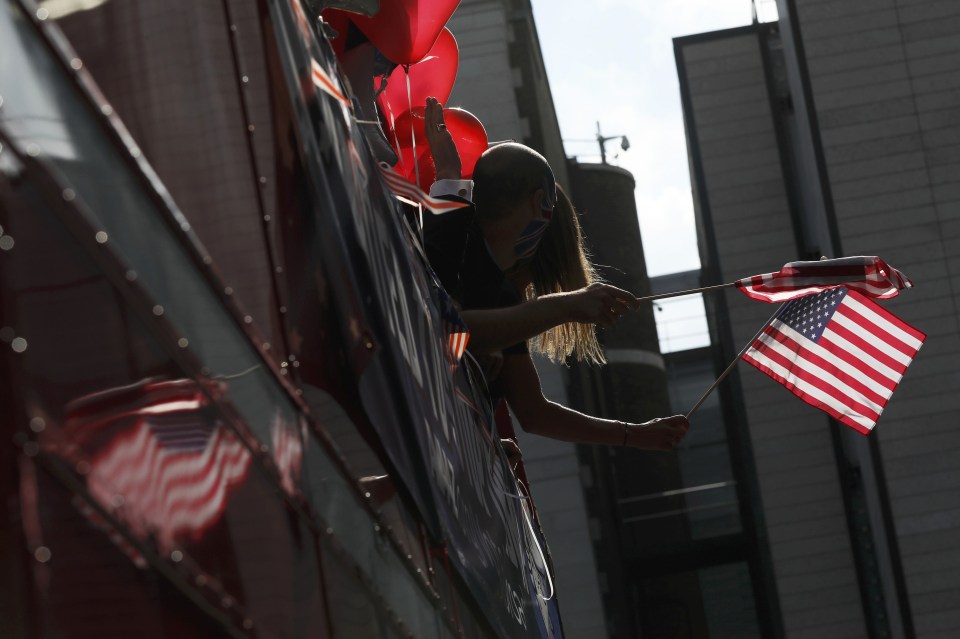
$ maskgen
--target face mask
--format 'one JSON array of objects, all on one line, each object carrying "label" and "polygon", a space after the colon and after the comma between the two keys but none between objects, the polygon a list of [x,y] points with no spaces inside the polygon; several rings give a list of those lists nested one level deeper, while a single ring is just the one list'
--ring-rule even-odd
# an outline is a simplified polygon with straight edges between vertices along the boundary
[{"label": "face mask", "polygon": [[525,262],[530,260],[534,255],[541,239],[552,217],[556,199],[556,186],[551,173],[544,177],[544,199],[540,211],[540,216],[530,222],[520,234],[514,245],[514,251],[518,262]]}]

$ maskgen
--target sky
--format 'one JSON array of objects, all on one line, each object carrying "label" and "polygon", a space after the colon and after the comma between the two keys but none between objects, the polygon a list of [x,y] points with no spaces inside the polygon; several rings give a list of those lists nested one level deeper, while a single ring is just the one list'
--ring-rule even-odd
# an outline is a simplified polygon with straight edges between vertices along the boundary
[{"label": "sky", "polygon": [[581,3],[568,0],[531,0],[552,94],[568,156],[575,155],[586,161],[599,161],[599,148],[595,140],[597,120],[605,136],[627,135],[631,146],[627,152],[621,152],[617,139],[607,143],[609,161],[631,171],[637,180],[636,197],[650,276],[698,268],[686,146],[672,38],[744,25],[751,23],[751,0],[593,0]]},{"label": "sky", "polygon": [[[586,3],[569,0],[531,0],[539,38],[567,155],[589,163],[599,161],[599,147],[595,140],[598,120],[604,136],[627,135],[631,148],[622,153],[617,139],[607,143],[608,161],[632,172],[636,179],[636,199],[648,272],[652,276],[699,268],[686,144],[672,38],[746,25],[752,22],[752,0],[592,0]],[[701,344],[681,338],[704,328],[701,300],[682,298],[661,303],[662,312],[657,315],[662,347],[669,351]]]}]

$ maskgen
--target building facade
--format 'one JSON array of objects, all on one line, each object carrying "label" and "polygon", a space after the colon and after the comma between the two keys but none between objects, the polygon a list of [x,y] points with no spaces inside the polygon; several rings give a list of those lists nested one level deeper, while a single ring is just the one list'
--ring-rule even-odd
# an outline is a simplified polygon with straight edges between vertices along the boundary
[{"label": "building facade", "polygon": [[[953,363],[959,348],[956,248],[951,241],[960,229],[960,44],[960,4],[934,1],[874,0],[841,3],[778,0],[779,22],[676,39],[675,45],[691,162],[704,285],[778,269],[787,260],[878,254],[914,279],[916,288],[883,305],[928,335],[927,343],[907,373],[874,432],[866,438],[810,408],[756,370],[742,366],[720,393],[729,433],[740,437],[733,454],[755,480],[748,493],[759,543],[760,573],[773,577],[759,587],[775,605],[774,632],[787,637],[954,637],[960,632],[960,549],[955,542],[960,528],[960,472],[954,462],[960,449],[958,430],[960,377]],[[732,292],[705,298],[717,372],[739,352],[774,309]]]}]

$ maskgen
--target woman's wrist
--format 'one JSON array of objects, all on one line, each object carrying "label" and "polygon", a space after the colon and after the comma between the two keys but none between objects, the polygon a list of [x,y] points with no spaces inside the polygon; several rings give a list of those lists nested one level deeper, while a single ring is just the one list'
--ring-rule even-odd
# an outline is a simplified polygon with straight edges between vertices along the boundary
[{"label": "woman's wrist", "polygon": [[569,292],[553,293],[541,297],[548,300],[553,307],[552,315],[558,319],[556,325],[568,323],[574,321],[574,311],[572,295]]},{"label": "woman's wrist", "polygon": [[649,422],[641,423],[623,422],[624,428],[623,447],[647,449],[648,442],[647,431],[649,426]]},{"label": "woman's wrist", "polygon": [[548,320],[551,328],[569,321],[569,305],[565,299],[566,293],[552,293],[538,296],[533,301],[541,306],[540,316]]}]

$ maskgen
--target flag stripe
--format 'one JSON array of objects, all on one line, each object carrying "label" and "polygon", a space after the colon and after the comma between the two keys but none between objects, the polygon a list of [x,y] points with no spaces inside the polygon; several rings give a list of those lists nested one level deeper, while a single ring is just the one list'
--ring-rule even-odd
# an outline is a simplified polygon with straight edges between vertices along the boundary
[{"label": "flag stripe", "polygon": [[794,342],[781,344],[781,349],[771,348],[757,348],[756,358],[763,357],[800,379],[839,400],[845,402],[860,413],[876,421],[888,397],[877,397],[877,401],[872,401],[863,394],[809,360],[800,356],[803,346]]},{"label": "flag stripe", "polygon": [[900,289],[912,286],[912,282],[877,256],[860,256],[833,260],[788,263],[778,272],[753,276],[736,281],[736,286],[750,298],[767,302],[781,302],[843,286],[860,291],[869,297],[885,299],[896,296]]},{"label": "flag stripe", "polygon": [[[875,383],[878,387],[878,392],[882,393],[879,388],[895,388],[897,380],[887,376],[874,374],[876,369],[862,359],[852,356],[847,356],[843,349],[843,343],[839,339],[832,342],[828,339],[829,330],[825,332],[820,344],[814,343],[787,325],[779,322],[775,322],[776,328],[798,343],[803,343],[807,350],[825,360],[844,371],[849,375],[862,377],[866,381]],[[830,345],[834,348],[826,348]]]},{"label": "flag stripe", "polygon": [[[837,314],[835,328],[842,328],[850,331],[857,332],[859,326],[868,326],[870,331],[870,343],[889,360],[903,366],[908,365],[919,347],[904,342],[887,330],[894,327],[879,317],[859,314],[851,305],[844,305]],[[872,321],[873,318],[880,321]],[[915,341],[910,337],[911,342]]]},{"label": "flag stripe", "polygon": [[843,423],[865,434],[872,429],[917,350],[913,345],[922,345],[921,331],[888,320],[889,313],[856,291],[844,289],[829,291],[791,301],[783,307],[744,353],[743,359],[780,383],[807,403],[824,410]]},{"label": "flag stripe", "polygon": [[207,474],[199,476],[200,481],[179,492],[171,491],[161,507],[156,513],[164,518],[170,534],[195,527],[197,522],[211,523],[218,518],[225,508],[228,491],[239,479],[244,477],[250,461],[249,452],[235,441],[230,445],[218,447],[209,465]]},{"label": "flag stripe", "polygon": [[764,364],[796,387],[835,407],[842,412],[844,406],[847,410],[846,414],[860,415],[865,419],[874,422],[879,418],[885,404],[878,405],[863,403],[863,396],[854,391],[849,394],[844,391],[849,389],[832,384],[832,380],[802,367],[799,360],[789,358],[773,351],[757,351],[752,354],[756,360]]},{"label": "flag stripe", "polygon": [[[220,426],[209,427],[195,415],[182,412],[179,423],[150,424],[148,417],[142,421],[126,436],[119,437],[95,462],[89,480],[90,493],[106,508],[117,511],[137,535],[155,535],[162,547],[171,547],[177,535],[184,533],[196,534],[216,522],[226,506],[226,498],[232,488],[246,476],[251,462],[251,455],[244,445],[233,435]],[[213,429],[204,447],[198,450],[194,444],[196,432],[209,431]],[[117,496],[123,497],[122,502],[114,502]]]},{"label": "flag stripe", "polygon": [[[811,367],[818,367],[831,376],[865,397],[865,401],[882,406],[882,402],[889,397],[896,385],[891,382],[882,383],[878,380],[866,375],[856,367],[849,364],[827,352],[821,356],[812,348],[803,348],[798,336],[791,336],[792,329],[784,325],[780,331],[769,325],[759,340],[768,348],[785,354],[793,353],[807,361]],[[766,350],[758,346],[758,350]],[[772,342],[778,342],[779,346]]]},{"label": "flag stripe", "polygon": [[882,362],[874,358],[870,354],[831,330],[827,329],[820,343],[846,361],[860,368],[864,375],[872,374],[875,378],[880,377],[898,383],[902,376],[900,372],[887,366]]},{"label": "flag stripe", "polygon": [[[806,349],[804,344],[793,339],[789,339],[784,342],[785,348],[781,348],[778,353],[781,357],[796,361],[796,365],[804,370],[808,375],[825,380],[838,389],[838,393],[849,397],[873,411],[881,410],[892,393],[893,389],[874,384],[872,387],[864,383],[865,375],[857,378],[851,377],[838,367],[832,365],[826,359],[818,357]],[[766,352],[771,349],[758,349]]]},{"label": "flag stripe", "polygon": [[868,319],[875,324],[884,327],[886,331],[915,352],[921,347],[926,337],[924,333],[916,329],[876,304],[869,307],[854,298],[848,304],[851,310],[855,311],[861,316]]},{"label": "flag stripe", "polygon": [[865,434],[871,431],[875,423],[861,415],[846,410],[841,402],[837,402],[816,389],[809,393],[806,388],[795,384],[789,379],[766,364],[756,359],[748,353],[744,355],[743,359],[783,385],[805,402],[826,412],[839,421]]},{"label": "flag stripe", "polygon": [[311,59],[312,78],[315,86],[332,96],[350,108],[351,103],[336,85],[333,80],[317,60]]},{"label": "flag stripe", "polygon": [[858,325],[843,317],[839,311],[830,327],[825,333],[843,340],[855,346],[879,363],[901,375],[905,370],[911,358],[904,358],[904,355],[880,339],[871,335],[865,336],[858,331]]},{"label": "flag stripe", "polygon": [[160,500],[161,510],[165,512],[172,510],[171,505],[181,501],[185,502],[198,501],[202,503],[209,501],[210,496],[222,482],[222,474],[225,467],[225,460],[239,459],[241,453],[221,440],[222,431],[218,431],[211,440],[209,449],[199,456],[192,455],[184,460],[184,454],[179,454],[176,460],[163,459],[155,470],[160,479],[161,490],[155,492]]},{"label": "flag stripe", "polygon": [[[828,338],[832,340],[843,340],[859,349],[871,358],[870,365],[878,363],[882,366],[881,370],[893,370],[897,375],[890,375],[890,379],[898,379],[906,369],[917,349],[911,349],[907,357],[902,353],[891,347],[889,341],[883,339],[883,335],[876,332],[884,329],[863,321],[859,329],[856,324],[832,324],[827,331]],[[846,333],[851,333],[851,337],[846,337]]]},{"label": "flag stripe", "polygon": [[391,191],[397,196],[405,197],[423,206],[435,214],[441,214],[448,211],[463,208],[470,206],[467,202],[435,198],[427,194],[417,186],[409,182],[386,164],[380,164],[380,170]]}]

